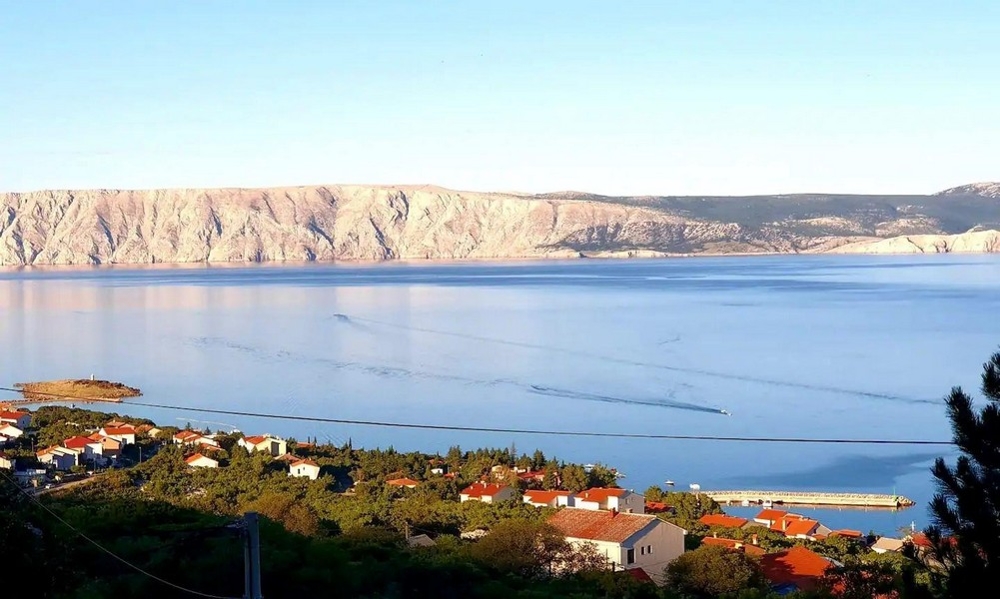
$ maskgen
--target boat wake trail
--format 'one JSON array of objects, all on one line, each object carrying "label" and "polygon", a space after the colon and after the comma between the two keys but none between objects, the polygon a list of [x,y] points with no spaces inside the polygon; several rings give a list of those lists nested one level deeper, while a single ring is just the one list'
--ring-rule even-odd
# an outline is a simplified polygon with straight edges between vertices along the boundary
[{"label": "boat wake trail", "polygon": [[549,396],[584,401],[591,401],[667,408],[715,414],[727,414],[725,410],[690,403],[671,400],[648,400],[617,397],[548,387],[532,384],[527,389],[533,393]]},{"label": "boat wake trail", "polygon": [[894,394],[783,380],[697,368],[687,367],[602,355],[580,350],[480,336],[471,334],[417,327],[373,319],[343,315],[337,315],[347,318],[350,323],[361,322],[379,326],[446,336],[528,349],[561,353],[611,363],[680,373],[770,386],[821,392],[914,404],[940,405],[940,401],[936,399],[913,398]]},{"label": "boat wake trail", "polygon": [[668,398],[663,400],[626,398],[568,390],[526,383],[508,378],[485,379],[391,366],[338,360],[286,351],[270,351],[236,343],[217,337],[198,337],[187,340],[200,347],[216,347],[248,355],[257,360],[270,363],[285,361],[300,363],[309,363],[336,370],[356,372],[384,379],[415,379],[432,380],[469,385],[485,388],[508,387],[539,395],[584,401],[591,401],[684,410],[715,414],[728,414],[725,410],[675,400]]}]

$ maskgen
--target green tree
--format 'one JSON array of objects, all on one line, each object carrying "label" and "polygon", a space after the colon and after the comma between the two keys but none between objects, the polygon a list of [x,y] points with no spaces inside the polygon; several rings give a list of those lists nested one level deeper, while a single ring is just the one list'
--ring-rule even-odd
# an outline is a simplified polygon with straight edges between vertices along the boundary
[{"label": "green tree", "polygon": [[588,488],[589,481],[587,473],[581,465],[571,464],[564,467],[561,472],[562,483],[565,489],[574,492],[579,492]]},{"label": "green tree", "polygon": [[766,589],[766,581],[758,561],[742,552],[716,546],[707,546],[683,554],[670,564],[665,572],[668,587],[675,591],[697,597],[713,597],[724,594],[735,593],[745,589]]},{"label": "green tree", "polygon": [[544,453],[540,449],[536,449],[533,454],[532,459],[532,469],[536,470],[540,470],[544,467],[546,463],[546,459]]},{"label": "green tree", "polygon": [[490,569],[523,577],[537,577],[550,574],[553,566],[560,555],[567,552],[568,544],[560,531],[547,523],[511,520],[501,522],[491,529],[490,533],[472,545],[468,551],[471,557]]},{"label": "green tree", "polygon": [[947,573],[946,597],[971,597],[981,595],[982,589],[991,588],[1000,580],[1000,351],[982,366],[981,391],[988,401],[981,409],[976,409],[972,398],[959,387],[953,388],[946,401],[954,442],[962,454],[951,468],[942,457],[937,460],[932,471],[940,489],[930,504],[936,524],[926,531],[934,547],[933,553]]}]

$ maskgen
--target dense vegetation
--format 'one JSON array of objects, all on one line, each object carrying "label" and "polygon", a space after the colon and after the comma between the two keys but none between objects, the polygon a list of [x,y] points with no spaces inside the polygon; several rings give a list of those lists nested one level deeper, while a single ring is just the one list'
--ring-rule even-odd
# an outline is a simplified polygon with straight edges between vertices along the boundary
[{"label": "dense vegetation", "polygon": [[[645,498],[672,506],[662,517],[687,529],[688,552],[666,569],[667,586],[660,588],[621,572],[611,572],[592,551],[574,549],[545,521],[552,511],[513,501],[490,504],[458,501],[459,490],[486,475],[523,490],[528,486],[573,490],[616,484],[614,470],[600,466],[588,469],[536,453],[518,455],[515,448],[466,451],[454,446],[444,455],[302,443],[292,451],[321,465],[319,480],[288,477],[285,463],[262,453],[249,454],[237,444],[238,435],[218,435],[220,468],[190,468],[183,462],[183,448],[140,435],[119,462],[126,467],[112,469],[75,488],[33,499],[12,486],[6,473],[0,483],[0,540],[5,568],[30,581],[37,597],[188,596],[149,575],[206,593],[234,598],[243,595],[243,558],[239,519],[247,510],[260,513],[265,597],[575,597],[689,599],[715,597],[772,598],[758,557],[700,543],[708,535],[750,542],[771,553],[800,544],[843,565],[831,570],[816,592],[793,594],[801,599],[890,597],[899,599],[963,597],[997,579],[999,505],[997,424],[1000,420],[1000,357],[997,353],[985,367],[982,391],[992,402],[978,412],[960,388],[947,401],[957,444],[964,454],[953,468],[939,461],[934,470],[942,489],[933,506],[939,525],[928,531],[934,551],[875,554],[863,540],[832,536],[820,541],[795,540],[763,527],[729,529],[705,527],[698,518],[722,509],[708,498],[650,487]],[[113,417],[138,425],[151,422],[72,408],[45,406],[34,413],[35,441],[43,446],[97,427]],[[34,458],[29,439],[4,452],[28,461]],[[425,533],[436,540],[432,546],[409,546],[408,537]],[[420,482],[415,489],[389,485],[386,481],[404,476]],[[528,482],[517,473],[544,470],[544,477]],[[79,533],[126,560],[116,560]],[[461,534],[483,530],[490,534],[473,538]]]}]

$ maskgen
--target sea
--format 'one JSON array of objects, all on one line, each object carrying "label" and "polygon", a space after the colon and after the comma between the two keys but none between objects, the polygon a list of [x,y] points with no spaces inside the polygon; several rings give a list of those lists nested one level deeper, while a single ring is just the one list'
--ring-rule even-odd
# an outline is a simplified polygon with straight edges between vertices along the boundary
[{"label": "sea", "polygon": [[[764,489],[899,494],[918,504],[903,510],[793,508],[832,527],[891,534],[930,523],[927,504],[936,490],[929,470],[935,458],[956,459],[951,445],[816,443],[801,440],[950,441],[943,399],[955,385],[977,396],[982,364],[1000,345],[1000,255],[935,255],[931,256],[790,256],[504,262],[111,267],[0,269],[0,383],[97,376],[142,388],[140,401],[168,407],[119,404],[107,410],[154,419],[158,424],[263,433],[365,447],[445,453],[449,448],[510,447],[530,455],[536,448],[563,461],[613,466],[623,474],[618,484],[638,490],[672,481],[674,490]],[[207,414],[194,408],[218,409],[242,414]],[[609,433],[629,436],[579,436],[565,433]],[[729,512],[751,516],[756,508],[736,508]]]}]

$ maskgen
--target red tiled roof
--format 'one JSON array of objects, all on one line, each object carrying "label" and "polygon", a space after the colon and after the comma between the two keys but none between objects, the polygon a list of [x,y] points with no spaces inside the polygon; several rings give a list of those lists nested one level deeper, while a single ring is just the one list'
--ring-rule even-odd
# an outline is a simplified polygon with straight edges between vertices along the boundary
[{"label": "red tiled roof", "polygon": [[523,495],[535,503],[548,503],[554,500],[558,497],[567,497],[571,495],[570,491],[557,490],[526,490]]},{"label": "red tiled roof", "polygon": [[767,579],[773,584],[793,584],[801,590],[815,590],[819,580],[832,565],[831,561],[802,546],[795,546],[788,550],[776,553],[768,554],[761,557],[761,566]]},{"label": "red tiled roof", "polygon": [[645,509],[647,513],[658,513],[667,511],[671,509],[671,506],[663,502],[656,502],[647,500],[645,503]]},{"label": "red tiled roof", "polygon": [[759,546],[733,539],[710,537],[706,537],[702,539],[702,545],[713,546],[720,546],[735,550],[740,550],[749,555],[761,556],[765,554],[765,550]]},{"label": "red tiled roof", "polygon": [[749,522],[746,519],[738,517],[731,516],[724,514],[710,514],[702,516],[698,521],[707,526],[716,526],[728,528],[741,528]]},{"label": "red tiled roof", "polygon": [[313,466],[319,468],[319,465],[313,461],[309,459],[300,459],[291,463],[292,467],[303,465]]},{"label": "red tiled roof", "polygon": [[106,435],[124,435],[135,434],[135,430],[130,427],[113,427],[109,428],[107,426],[104,430]]},{"label": "red tiled roof", "polygon": [[545,474],[545,470],[533,471],[529,470],[529,471],[519,473],[517,476],[522,479],[528,480],[535,479],[541,480]]},{"label": "red tiled roof", "polygon": [[830,536],[837,536],[849,538],[860,538],[864,535],[861,531],[845,529],[838,530],[832,531]]},{"label": "red tiled roof", "polygon": [[802,519],[800,520],[785,520],[787,525],[784,531],[786,536],[793,537],[799,535],[805,535],[807,536],[814,532],[819,525],[818,521],[806,519]]},{"label": "red tiled roof", "polygon": [[387,485],[398,486],[415,486],[419,485],[419,481],[414,480],[407,477],[402,478],[387,480],[386,483]]},{"label": "red tiled roof", "polygon": [[210,459],[212,458],[208,458],[200,453],[196,453],[185,459],[186,463],[190,464],[199,459],[205,458],[206,459]]},{"label": "red tiled roof", "polygon": [[256,446],[267,440],[267,436],[255,436],[245,437],[244,440],[247,443]]},{"label": "red tiled roof", "polygon": [[633,578],[639,581],[644,582],[653,582],[653,580],[646,571],[642,568],[633,568],[624,571]]},{"label": "red tiled roof", "polygon": [[580,539],[618,543],[624,542],[630,537],[654,523],[660,522],[655,516],[571,508],[563,508],[547,521],[561,531],[565,536]]},{"label": "red tiled roof", "polygon": [[477,482],[470,485],[461,491],[461,495],[466,495],[474,498],[488,496],[493,496],[506,488],[506,485],[494,483]]},{"label": "red tiled roof", "polygon": [[754,517],[755,520],[779,521],[788,515],[786,511],[771,509],[764,509]]},{"label": "red tiled roof", "polygon": [[97,442],[89,437],[75,436],[64,440],[63,445],[68,448],[75,449],[81,449],[91,444]]},{"label": "red tiled roof", "polygon": [[610,497],[623,497],[628,492],[624,489],[618,488],[590,488],[576,495],[577,497],[586,501],[600,502],[605,501]]},{"label": "red tiled roof", "polygon": [[0,414],[0,418],[7,419],[19,419],[25,416],[30,416],[30,412],[18,411],[2,411]]}]

